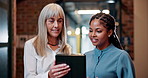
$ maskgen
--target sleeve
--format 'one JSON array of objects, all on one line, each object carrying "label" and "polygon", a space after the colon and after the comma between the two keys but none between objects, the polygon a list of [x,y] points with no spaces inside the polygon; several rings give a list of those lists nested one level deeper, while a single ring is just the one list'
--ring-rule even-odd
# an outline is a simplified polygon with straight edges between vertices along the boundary
[{"label": "sleeve", "polygon": [[24,48],[24,78],[48,78],[48,73],[49,71],[38,74],[37,73],[37,59],[35,58],[35,54],[33,54],[33,51],[35,51],[33,46],[31,42],[26,42]]},{"label": "sleeve", "polygon": [[119,57],[117,65],[117,74],[118,78],[135,78],[135,71],[134,66],[130,57],[127,52],[125,52],[121,53],[121,55]]}]

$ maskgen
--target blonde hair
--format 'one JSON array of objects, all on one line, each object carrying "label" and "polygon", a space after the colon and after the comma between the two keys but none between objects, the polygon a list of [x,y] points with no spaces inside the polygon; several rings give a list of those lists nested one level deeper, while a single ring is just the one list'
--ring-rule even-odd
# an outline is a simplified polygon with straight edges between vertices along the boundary
[{"label": "blonde hair", "polygon": [[59,52],[63,52],[65,54],[70,54],[71,50],[71,47],[67,44],[67,40],[65,39],[67,39],[66,30],[65,19],[65,15],[63,10],[61,6],[57,4],[53,3],[51,3],[49,4],[44,7],[40,13],[38,20],[38,34],[33,44],[36,50],[38,55],[41,56],[42,56],[46,55],[45,48],[46,50],[48,40],[47,37],[47,28],[45,23],[46,19],[47,19],[54,16],[59,16],[63,18],[64,19],[64,23],[62,28],[63,28],[58,38],[59,38],[60,41],[61,39],[62,45],[61,43],[61,47],[59,51]]}]

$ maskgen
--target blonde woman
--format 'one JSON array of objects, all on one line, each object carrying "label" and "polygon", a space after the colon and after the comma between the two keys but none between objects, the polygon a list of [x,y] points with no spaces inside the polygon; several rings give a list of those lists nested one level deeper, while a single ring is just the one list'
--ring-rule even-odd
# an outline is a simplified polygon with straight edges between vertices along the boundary
[{"label": "blonde woman", "polygon": [[53,3],[46,5],[42,10],[39,16],[38,23],[38,32],[37,36],[29,40],[25,43],[24,52],[24,78],[59,78],[67,74],[70,70],[69,65],[65,64],[60,64],[56,65],[54,64],[55,60],[55,55],[60,53],[61,54],[70,54],[71,50],[71,47],[67,44],[66,39],[66,32],[65,19],[65,15],[61,6],[57,4]]}]

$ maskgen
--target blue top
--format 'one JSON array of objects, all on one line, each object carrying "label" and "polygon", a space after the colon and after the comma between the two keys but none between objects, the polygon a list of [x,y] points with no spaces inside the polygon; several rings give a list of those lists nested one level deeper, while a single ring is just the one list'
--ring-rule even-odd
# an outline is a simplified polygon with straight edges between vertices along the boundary
[{"label": "blue top", "polygon": [[85,53],[86,57],[86,63],[87,77],[90,78],[135,78],[135,73],[134,66],[130,57],[126,51],[116,48],[112,43],[111,45],[110,45],[106,48],[102,50],[100,50],[96,48],[93,50]]}]

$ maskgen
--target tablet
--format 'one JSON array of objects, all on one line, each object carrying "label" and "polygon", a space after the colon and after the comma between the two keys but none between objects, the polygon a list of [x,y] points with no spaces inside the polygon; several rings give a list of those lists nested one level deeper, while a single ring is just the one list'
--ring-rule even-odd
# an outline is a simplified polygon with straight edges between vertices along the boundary
[{"label": "tablet", "polygon": [[84,55],[63,55],[59,54],[61,55],[56,55],[56,64],[58,64],[65,63],[69,65],[71,69],[70,72],[63,77],[61,78],[86,78],[86,56]]}]

